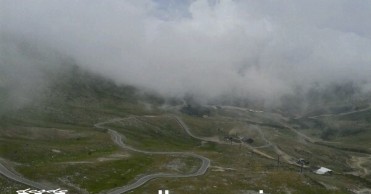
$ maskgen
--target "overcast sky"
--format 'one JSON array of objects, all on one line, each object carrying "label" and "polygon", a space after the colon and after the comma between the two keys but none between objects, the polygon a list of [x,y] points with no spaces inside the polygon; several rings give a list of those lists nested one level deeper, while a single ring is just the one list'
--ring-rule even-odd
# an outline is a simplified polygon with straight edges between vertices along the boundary
[{"label": "overcast sky", "polygon": [[191,94],[201,99],[208,99],[223,95],[229,94],[267,99],[275,98],[291,92],[293,88],[298,86],[307,88],[317,82],[324,85],[335,82],[352,81],[370,83],[371,73],[371,1],[351,0],[256,0],[252,1],[246,0],[201,0],[197,1],[189,0],[72,0],[0,0],[0,22],[2,34],[10,34],[41,43],[72,57],[83,67],[111,78],[118,82],[145,88],[156,91],[163,95],[180,96]]}]

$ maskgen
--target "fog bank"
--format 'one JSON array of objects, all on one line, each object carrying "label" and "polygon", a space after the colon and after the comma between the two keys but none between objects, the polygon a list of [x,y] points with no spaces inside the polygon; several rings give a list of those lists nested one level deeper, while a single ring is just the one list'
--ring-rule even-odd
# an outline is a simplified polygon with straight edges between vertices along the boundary
[{"label": "fog bank", "polygon": [[[367,21],[371,16],[371,1],[334,0],[322,1],[296,1],[292,0],[278,1],[209,0],[189,1],[155,0],[100,1],[96,0],[63,1],[51,0],[0,0],[0,31],[2,39],[6,36],[12,36],[47,46],[72,58],[82,67],[112,79],[119,83],[128,84],[156,92],[164,96],[176,97],[193,96],[203,102],[223,96],[233,96],[239,98],[261,99],[273,104],[284,95],[294,93],[297,87],[307,90],[316,85],[327,85],[335,83],[352,82],[359,84],[367,91],[371,88],[371,23]],[[39,69],[31,68],[33,63],[37,64],[43,62],[31,60],[17,50],[16,60],[10,63],[4,59],[10,55],[1,54],[2,69],[17,67],[21,72],[24,67],[37,80]]]}]

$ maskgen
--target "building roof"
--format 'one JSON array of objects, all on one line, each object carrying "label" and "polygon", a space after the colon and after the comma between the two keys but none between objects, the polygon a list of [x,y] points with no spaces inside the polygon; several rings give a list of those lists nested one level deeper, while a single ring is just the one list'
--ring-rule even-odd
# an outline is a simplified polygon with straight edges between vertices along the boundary
[{"label": "building roof", "polygon": [[320,167],[318,170],[314,171],[316,174],[325,174],[331,172],[332,172],[332,170],[324,167]]}]

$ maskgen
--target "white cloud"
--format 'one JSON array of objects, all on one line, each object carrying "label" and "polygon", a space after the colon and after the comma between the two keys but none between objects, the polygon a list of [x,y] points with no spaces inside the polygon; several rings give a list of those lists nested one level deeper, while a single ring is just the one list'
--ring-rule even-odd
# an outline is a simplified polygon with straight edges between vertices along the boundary
[{"label": "white cloud", "polygon": [[19,0],[1,0],[2,10],[1,20],[2,31],[42,42],[75,58],[81,66],[100,73],[117,81],[154,90],[164,95],[179,96],[190,94],[206,99],[227,94],[267,99],[274,99],[289,92],[295,86],[309,87],[313,82],[326,83],[348,80],[353,81],[365,80],[370,83],[371,63],[371,25],[367,21],[371,16],[371,4],[367,1],[338,0],[320,1],[295,1],[291,0],[281,1],[234,1],[230,0],[216,1],[199,0],[189,2],[178,7],[171,1],[177,12],[159,7],[165,7],[166,1],[134,0],[124,1],[112,0],[108,1],[88,0],[72,1],[38,0],[23,1]]}]

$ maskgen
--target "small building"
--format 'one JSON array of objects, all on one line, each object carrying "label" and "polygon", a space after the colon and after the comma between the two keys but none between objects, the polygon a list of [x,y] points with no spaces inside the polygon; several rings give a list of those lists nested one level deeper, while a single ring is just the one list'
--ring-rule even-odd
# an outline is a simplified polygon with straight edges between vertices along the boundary
[{"label": "small building", "polygon": [[241,143],[241,140],[239,138],[233,137],[232,137],[231,141],[235,143]]},{"label": "small building", "polygon": [[248,144],[252,144],[254,141],[252,138],[244,137],[240,140],[243,142]]},{"label": "small building", "polygon": [[321,167],[313,172],[317,173],[316,174],[324,175],[325,174],[332,174],[333,171],[330,169],[323,167]]},{"label": "small building", "polygon": [[308,165],[309,163],[310,162],[302,158],[301,158],[299,159],[298,159],[296,163],[300,165]]},{"label": "small building", "polygon": [[230,143],[234,142],[235,143],[241,143],[241,140],[238,138],[230,136],[224,136],[224,140],[227,141],[231,142]]},{"label": "small building", "polygon": [[224,136],[224,140],[227,141],[232,141],[232,137],[230,136]]}]

